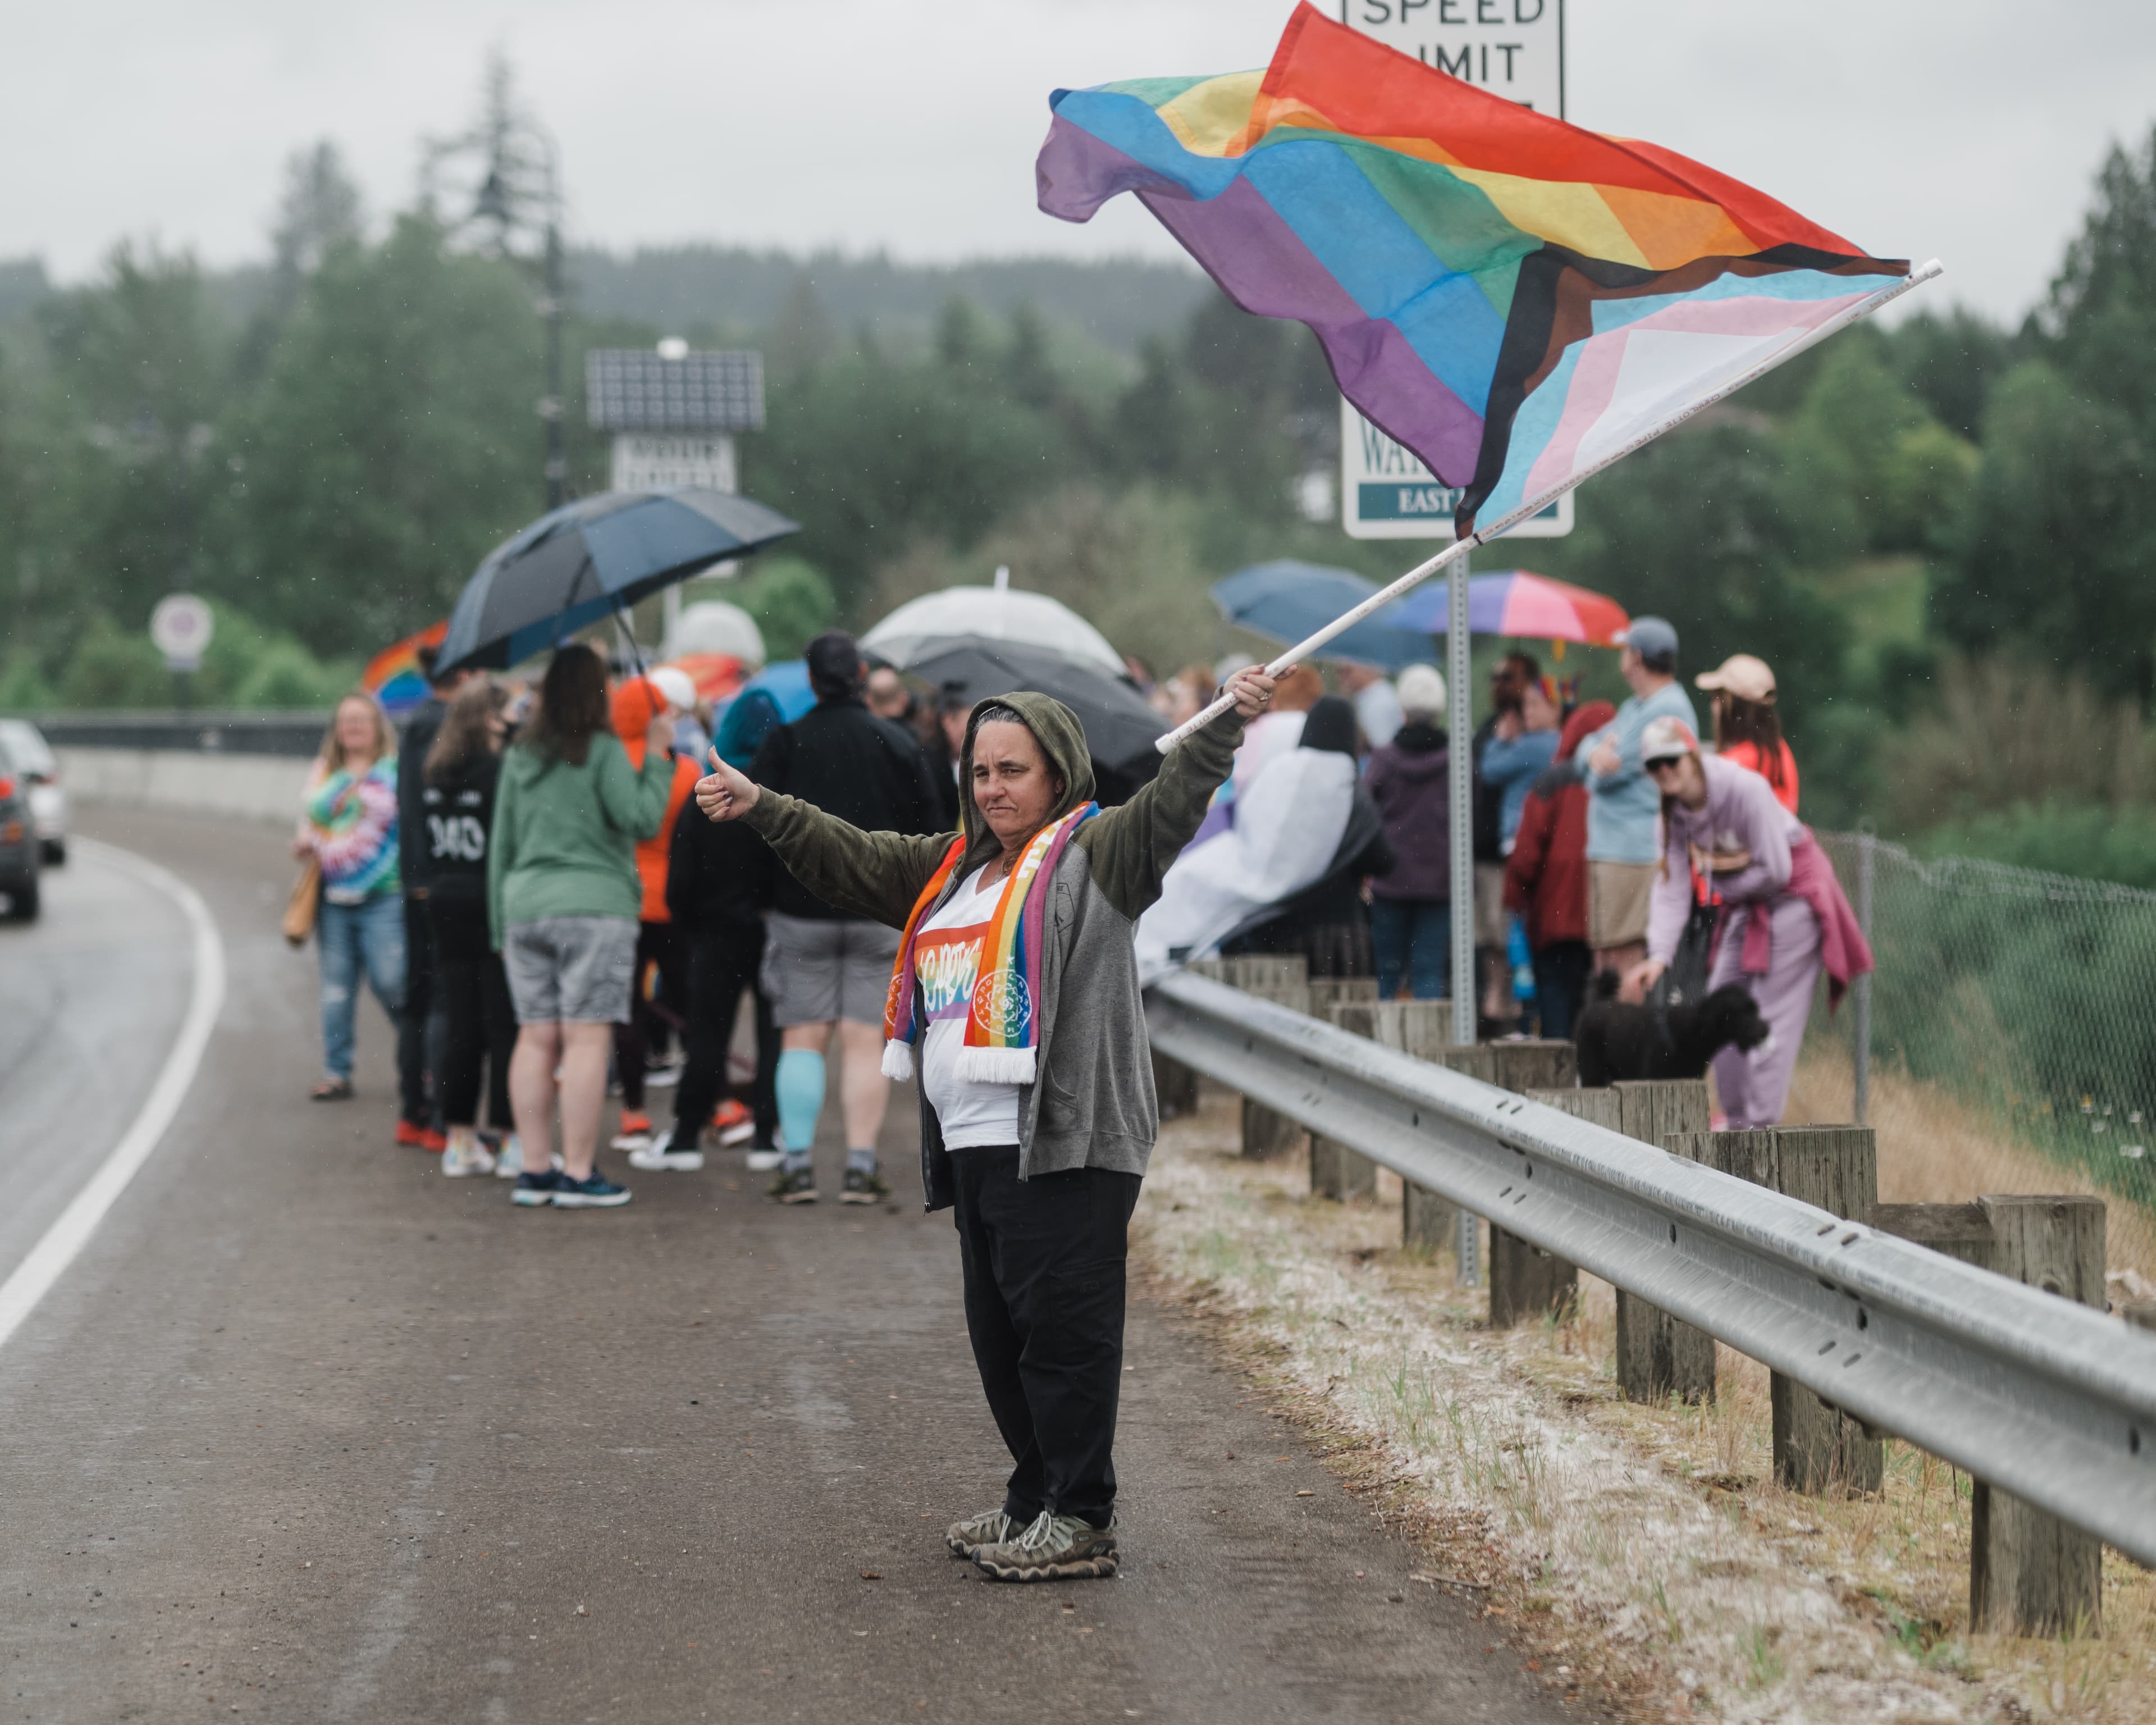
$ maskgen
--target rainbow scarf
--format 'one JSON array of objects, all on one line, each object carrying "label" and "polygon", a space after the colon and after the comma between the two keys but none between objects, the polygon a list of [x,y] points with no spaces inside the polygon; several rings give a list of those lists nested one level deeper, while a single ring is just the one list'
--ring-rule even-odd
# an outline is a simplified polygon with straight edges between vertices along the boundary
[{"label": "rainbow scarf", "polygon": [[[1091,801],[1036,833],[1007,877],[983,942],[957,1072],[966,1081],[1029,1085],[1036,1081],[1039,973],[1048,886],[1065,847],[1080,826],[1101,811]],[[916,949],[920,927],[942,898],[966,852],[967,839],[957,837],[920,895],[908,918],[886,1002],[884,1073],[897,1080],[913,1076],[912,1044],[918,1035]]]}]

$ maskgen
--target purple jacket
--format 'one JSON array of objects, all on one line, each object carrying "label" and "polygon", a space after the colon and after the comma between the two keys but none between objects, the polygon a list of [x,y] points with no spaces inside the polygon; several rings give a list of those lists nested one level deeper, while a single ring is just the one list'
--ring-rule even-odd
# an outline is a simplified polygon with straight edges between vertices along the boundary
[{"label": "purple jacket", "polygon": [[1443,731],[1414,722],[1403,727],[1394,741],[1372,752],[1364,783],[1383,817],[1384,834],[1397,859],[1393,871],[1373,880],[1373,895],[1390,899],[1450,900],[1450,753]]}]

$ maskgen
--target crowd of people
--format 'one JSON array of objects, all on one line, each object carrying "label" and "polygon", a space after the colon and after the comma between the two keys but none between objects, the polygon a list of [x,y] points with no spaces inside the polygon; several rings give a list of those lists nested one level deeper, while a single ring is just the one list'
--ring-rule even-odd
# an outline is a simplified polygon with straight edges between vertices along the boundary
[{"label": "crowd of people", "polygon": [[[1471,798],[1455,808],[1445,680],[1435,667],[1298,666],[1278,678],[1243,659],[1136,680],[1170,723],[1229,704],[1166,754],[1152,779],[1106,809],[1078,716],[1045,695],[919,691],[835,631],[809,644],[804,665],[814,705],[791,720],[755,685],[713,712],[679,670],[614,670],[587,645],[557,649],[535,691],[474,671],[439,676],[400,737],[370,694],[339,702],[309,782],[295,848],[318,873],[324,1103],[353,1096],[354,1009],[363,978],[397,1029],[398,1142],[439,1153],[444,1177],[499,1176],[520,1207],[616,1208],[632,1194],[598,1164],[604,1147],[653,1173],[701,1170],[709,1141],[742,1145],[783,1205],[818,1199],[815,1144],[834,1060],[845,1150],[839,1199],[872,1205],[891,1193],[876,1155],[891,1081],[918,1076],[922,1186],[930,1207],[954,1209],[969,1331],[988,1402],[1015,1462],[1001,1504],[952,1525],[949,1548],[1001,1579],[1112,1574],[1116,1560],[1112,1445],[1121,1369],[1126,1230],[1158,1127],[1140,989],[1163,969],[1212,953],[1299,953],[1315,978],[1373,977],[1380,996],[1440,999],[1450,990],[1454,833],[1469,824],[1476,1007],[1482,1035],[1567,1037],[1593,989],[1645,1001],[1689,966],[1752,990],[1774,1034],[1761,1048],[1717,1057],[1717,1093],[1733,1125],[1779,1120],[1817,973],[1848,973],[1855,936],[1830,870],[1797,817],[1798,768],[1778,725],[1772,670],[1744,655],[1692,680],[1712,704],[1713,746],[1702,744],[1669,624],[1636,619],[1621,656],[1625,701],[1581,701],[1519,650],[1493,669],[1487,716],[1469,739]],[[1707,954],[1687,948],[1702,905],[1715,906],[1723,938]],[[654,1122],[652,1095],[671,1086],[673,1120]],[[744,1002],[753,1056],[734,1054]]]}]

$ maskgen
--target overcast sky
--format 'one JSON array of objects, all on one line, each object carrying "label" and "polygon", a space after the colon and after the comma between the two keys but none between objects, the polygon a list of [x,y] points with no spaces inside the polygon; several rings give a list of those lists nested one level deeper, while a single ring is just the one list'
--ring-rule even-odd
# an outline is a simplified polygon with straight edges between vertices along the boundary
[{"label": "overcast sky", "polygon": [[[526,95],[560,140],[574,238],[618,248],[685,239],[890,252],[917,261],[1031,253],[1175,254],[1175,247],[1129,199],[1075,228],[1034,211],[1031,170],[1052,88],[1141,75],[1223,71],[1264,63],[1291,8],[1286,0],[374,0],[366,6],[297,0],[77,0],[8,8],[8,100],[0,106],[0,258],[37,254],[63,280],[81,279],[121,235],[151,236],[219,265],[261,256],[285,153],[321,136],[344,148],[377,218],[412,196],[418,137],[468,122],[490,46],[510,52]],[[2156,113],[2156,5],[2137,0],[1568,0],[1569,119],[1659,141],[1747,180],[1877,254],[1945,259],[1948,296],[2016,319],[2043,291],[2108,146],[2143,139]]]}]

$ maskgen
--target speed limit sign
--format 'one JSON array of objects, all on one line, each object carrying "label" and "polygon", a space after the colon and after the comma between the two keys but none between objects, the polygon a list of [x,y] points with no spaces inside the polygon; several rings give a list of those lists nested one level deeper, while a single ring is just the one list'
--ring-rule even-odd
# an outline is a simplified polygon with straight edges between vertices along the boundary
[{"label": "speed limit sign", "polygon": [[191,672],[198,670],[213,633],[213,617],[209,605],[198,596],[175,593],[161,600],[151,614],[150,629],[152,642],[163,656],[167,670],[176,672]]}]

